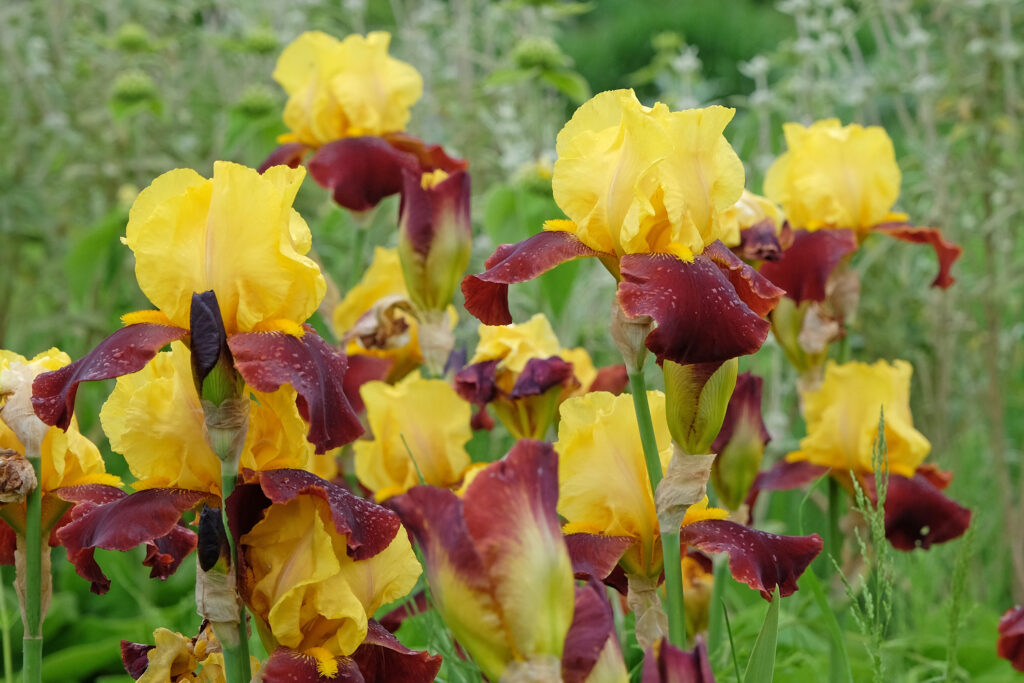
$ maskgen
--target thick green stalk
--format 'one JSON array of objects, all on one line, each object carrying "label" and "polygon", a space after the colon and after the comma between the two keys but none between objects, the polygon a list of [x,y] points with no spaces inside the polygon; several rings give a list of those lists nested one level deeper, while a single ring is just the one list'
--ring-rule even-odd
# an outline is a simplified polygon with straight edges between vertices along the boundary
[{"label": "thick green stalk", "polygon": [[[228,683],[249,683],[252,677],[248,644],[247,615],[244,603],[239,605],[239,618],[238,627],[239,643],[237,647],[225,647],[225,665]],[[238,567],[238,548],[230,532],[226,510],[226,501],[235,488],[238,464],[236,459],[233,470],[230,464],[222,461],[222,500],[221,513],[230,549],[231,563],[232,570],[236,572],[236,582]]]},{"label": "thick green stalk", "polygon": [[[679,531],[661,535],[664,564],[666,591],[666,600],[665,607],[669,623],[669,641],[681,650],[686,648],[686,632],[684,598],[682,580]],[[629,379],[653,499],[663,476],[647,394],[645,380],[641,369],[629,373]]]},{"label": "thick green stalk", "polygon": [[38,452],[28,458],[34,468],[37,484],[26,498],[25,559],[25,618],[23,644],[23,682],[28,683],[40,683],[43,638],[42,631],[42,610],[41,599],[42,577],[42,552],[41,505],[42,501],[41,480],[41,460]]},{"label": "thick green stalk", "polygon": [[828,481],[828,542],[827,551],[839,566],[841,563],[841,555],[843,540],[840,530],[840,520],[843,510],[843,493],[838,482],[835,477],[829,476]]}]

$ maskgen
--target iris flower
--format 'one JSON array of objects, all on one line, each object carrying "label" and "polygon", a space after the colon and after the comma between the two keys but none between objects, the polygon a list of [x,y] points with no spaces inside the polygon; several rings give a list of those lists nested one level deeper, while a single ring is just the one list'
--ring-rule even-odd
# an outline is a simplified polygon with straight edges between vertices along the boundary
[{"label": "iris flower", "polygon": [[166,343],[186,339],[198,360],[196,349],[213,346],[208,372],[222,352],[217,330],[224,332],[235,369],[254,391],[271,392],[288,383],[295,389],[298,411],[309,424],[307,438],[320,453],[352,441],[363,431],[343,392],[342,379],[347,365],[345,356],[335,351],[303,322],[316,311],[327,287],[318,265],[305,255],[311,248],[311,234],[305,222],[291,206],[305,173],[302,169],[275,168],[262,175],[235,163],[215,162],[213,179],[206,179],[190,169],[179,169],[163,174],[139,195],[131,211],[124,241],[134,252],[138,285],[158,310],[132,313],[123,317],[126,326],[105,339],[90,354],[59,370],[38,376],[33,386],[35,411],[44,422],[64,428],[69,425],[79,382],[108,379],[140,371]]},{"label": "iris flower", "polygon": [[449,157],[440,146],[431,145],[403,132],[410,117],[409,110],[422,94],[422,78],[413,66],[389,56],[390,33],[379,31],[364,36],[353,34],[341,41],[321,32],[305,32],[283,50],[273,75],[289,95],[283,117],[291,132],[279,138],[282,143],[261,166],[261,171],[280,164],[297,167],[310,152],[314,153],[307,163],[311,174],[320,185],[331,190],[336,203],[355,212],[371,209],[385,197],[402,191],[404,170],[419,179],[422,174],[438,170],[463,176],[467,162]]},{"label": "iris flower", "polygon": [[650,316],[659,326],[646,337],[646,345],[661,360],[666,358],[681,363],[719,362],[757,350],[768,334],[769,323],[763,319],[783,293],[722,245],[723,214],[740,199],[745,179],[742,164],[722,133],[734,110],[718,107],[672,112],[663,104],[645,108],[629,89],[601,93],[580,107],[558,135],[553,182],[554,199],[569,219],[547,221],[542,232],[514,245],[502,245],[485,263],[487,270],[462,281],[467,309],[487,325],[504,325],[512,321],[507,302],[507,285],[532,279],[563,262],[582,257],[598,257],[618,281],[618,303],[628,317]]},{"label": "iris flower", "polygon": [[803,411],[807,426],[807,436],[801,440],[800,447],[772,469],[758,475],[748,500],[751,504],[760,490],[790,489],[814,480],[829,472],[849,489],[852,475],[873,498],[875,489],[873,460],[880,415],[884,418],[886,465],[889,475],[885,507],[886,536],[896,549],[909,550],[951,540],[963,534],[970,522],[971,512],[942,494],[953,476],[923,463],[931,449],[930,442],[914,427],[909,401],[912,366],[906,361],[898,360],[893,362],[826,364],[823,385],[802,395]]}]

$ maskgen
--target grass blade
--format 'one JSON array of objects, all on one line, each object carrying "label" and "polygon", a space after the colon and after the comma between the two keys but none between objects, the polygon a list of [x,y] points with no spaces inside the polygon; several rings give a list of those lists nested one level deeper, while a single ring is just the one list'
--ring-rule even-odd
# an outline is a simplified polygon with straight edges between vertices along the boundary
[{"label": "grass blade", "polygon": [[770,683],[773,679],[776,651],[780,604],[781,599],[778,594],[774,593],[761,629],[754,644],[743,678],[744,683]]}]

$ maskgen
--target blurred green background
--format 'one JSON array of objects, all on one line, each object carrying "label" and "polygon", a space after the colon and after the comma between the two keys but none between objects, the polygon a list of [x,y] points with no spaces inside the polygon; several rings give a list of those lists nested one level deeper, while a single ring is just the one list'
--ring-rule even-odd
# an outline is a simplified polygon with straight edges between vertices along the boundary
[{"label": "blurred green background", "polygon": [[[847,122],[884,125],[894,139],[904,178],[899,206],[918,225],[936,225],[964,248],[952,290],[928,289],[937,266],[929,250],[874,237],[856,257],[864,292],[850,335],[854,359],[906,358],[914,364],[913,406],[918,428],[933,442],[933,462],[957,474],[949,494],[975,510],[973,540],[897,556],[897,606],[885,654],[900,680],[1005,680],[1011,669],[994,655],[996,617],[1024,596],[1024,509],[1021,496],[1024,395],[1024,154],[1020,140],[1024,110],[1024,5],[1012,0],[934,0],[660,2],[508,0],[218,1],[17,0],[0,5],[0,347],[30,355],[55,345],[77,358],[117,327],[120,314],[149,307],[134,281],[130,251],[119,243],[135,193],[165,170],[188,166],[208,175],[216,158],[257,166],[274,147],[285,97],[269,76],[282,47],[304,30],[319,29],[340,37],[352,31],[390,30],[393,54],[416,65],[425,78],[425,97],[414,109],[408,130],[470,159],[474,185],[475,269],[498,242],[521,240],[558,213],[543,169],[553,161],[555,136],[576,105],[598,90],[633,86],[645,102],[664,101],[674,108],[722,102],[739,110],[726,133],[748,166],[748,188],[760,192],[763,172],[781,148],[781,123],[836,116]],[[157,625],[195,632],[189,563],[166,585],[148,581],[135,558],[102,554],[116,586],[106,597],[92,596],[64,562],[57,562],[57,590],[47,623],[47,680],[89,680],[107,673],[120,681],[117,639],[145,640]],[[585,345],[602,363],[615,360],[603,320],[573,298],[611,296],[612,282],[595,264],[581,264],[552,279],[512,289],[517,320],[540,309],[550,315],[564,346]],[[809,680],[828,655],[813,602],[799,594],[784,604],[778,680]],[[801,436],[792,375],[771,343],[757,358],[742,361],[767,376],[766,413],[774,437],[768,457],[781,457]],[[329,273],[342,285],[350,280],[348,220],[310,180],[298,200]],[[763,604],[736,590],[728,595],[738,649],[749,649],[763,613]],[[95,415],[110,386],[83,387],[78,416],[84,431],[108,453]],[[377,213],[373,242],[393,242],[396,203],[387,201]],[[17,650],[21,627],[8,590],[3,623]],[[958,556],[967,563],[966,586],[957,593],[951,583]],[[863,647],[855,624],[845,619],[852,657]],[[773,506],[793,520],[802,493]],[[463,318],[459,339],[474,344],[476,328]],[[124,473],[124,462],[112,454],[110,469]]]}]

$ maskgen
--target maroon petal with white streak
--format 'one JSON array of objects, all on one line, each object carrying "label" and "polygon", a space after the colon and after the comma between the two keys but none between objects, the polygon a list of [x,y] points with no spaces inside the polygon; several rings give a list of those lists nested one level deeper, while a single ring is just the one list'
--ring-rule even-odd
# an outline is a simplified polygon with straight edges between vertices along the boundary
[{"label": "maroon petal with white streak", "polygon": [[939,272],[930,286],[946,289],[956,281],[949,272],[952,266],[962,253],[962,247],[945,240],[940,229],[931,227],[918,227],[903,223],[888,223],[875,226],[873,230],[890,236],[896,239],[917,244],[930,244],[935,251],[939,264]]},{"label": "maroon petal with white streak", "polygon": [[531,280],[561,264],[578,258],[607,255],[587,247],[572,234],[558,231],[544,231],[516,244],[503,244],[486,260],[484,273],[467,276],[462,283],[466,310],[487,325],[504,325],[512,322],[507,299],[509,284]]},{"label": "maroon petal with white streak", "polygon": [[704,520],[682,526],[680,536],[682,542],[708,553],[724,552],[730,557],[730,569],[734,578],[759,591],[766,600],[771,600],[771,595],[777,586],[782,597],[788,596],[797,590],[797,580],[823,548],[823,540],[816,534],[805,536],[782,536],[752,529],[733,522],[722,520]]},{"label": "maroon petal with white streak", "polygon": [[316,452],[321,453],[353,441],[363,433],[363,429],[344,392],[344,378],[347,368],[347,357],[320,338],[311,326],[304,325],[305,333],[301,338],[276,332],[235,334],[229,338],[229,347],[234,357],[235,367],[249,385],[259,391],[271,392],[288,383],[297,391],[296,404],[301,415],[309,424],[307,439],[316,446]]},{"label": "maroon petal with white streak", "polygon": [[646,347],[656,354],[659,362],[668,359],[681,364],[720,362],[757,351],[769,333],[770,324],[761,317],[773,308],[781,293],[725,248],[714,250],[710,248],[698,256],[690,263],[666,254],[627,254],[620,261],[622,279],[618,289],[618,298],[624,312],[631,317],[647,315],[656,320],[657,326],[646,338]]},{"label": "maroon petal with white streak", "polygon": [[97,594],[104,594],[111,584],[94,559],[95,548],[125,551],[143,543],[147,543],[147,555],[144,563],[152,568],[151,577],[166,578],[174,572],[184,558],[196,545],[196,534],[179,524],[182,514],[205,501],[218,505],[217,498],[205,492],[176,489],[148,489],[129,495],[123,494],[117,499],[97,505],[89,502],[79,502],[71,511],[72,519],[56,532],[77,572],[92,583],[91,590]]},{"label": "maroon petal with white streak", "polygon": [[760,273],[774,284],[786,291],[784,295],[798,303],[807,300],[820,302],[826,299],[826,284],[831,273],[844,256],[855,251],[858,247],[856,233],[850,229],[808,231],[800,228],[792,232],[792,243],[785,247],[781,259],[773,262],[767,261],[760,266]]},{"label": "maroon petal with white streak", "polygon": [[1024,672],[1024,607],[1018,606],[1008,610],[1001,618],[998,627],[997,655],[1010,661],[1016,671]]},{"label": "maroon petal with white streak", "polygon": [[259,167],[258,172],[262,174],[271,167],[279,165],[284,165],[294,168],[298,167],[302,162],[304,158],[313,148],[301,143],[287,143],[277,147]]},{"label": "maroon petal with white streak", "polygon": [[158,324],[143,323],[123,327],[106,338],[85,356],[66,366],[54,371],[41,374],[34,379],[32,403],[38,417],[45,423],[66,430],[71,420],[78,386],[81,382],[111,379],[136,372],[144,367],[162,347],[187,335],[187,330]]},{"label": "maroon petal with white streak", "polygon": [[318,184],[331,191],[335,202],[347,209],[354,211],[363,211],[373,208],[385,197],[398,193],[402,187],[402,169],[421,174],[421,168],[417,157],[413,154],[397,149],[383,138],[374,136],[363,136],[340,139],[320,147],[309,161],[307,166],[311,175]]},{"label": "maroon petal with white streak", "polygon": [[126,671],[133,680],[138,680],[145,672],[149,665],[148,654],[151,650],[155,649],[156,645],[151,645],[121,640],[121,655],[123,665]]}]

